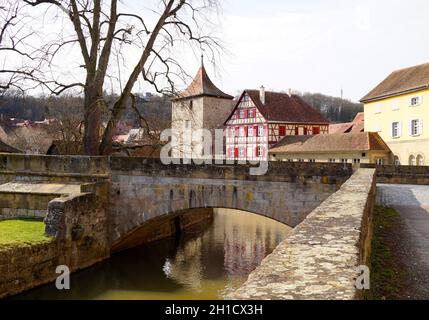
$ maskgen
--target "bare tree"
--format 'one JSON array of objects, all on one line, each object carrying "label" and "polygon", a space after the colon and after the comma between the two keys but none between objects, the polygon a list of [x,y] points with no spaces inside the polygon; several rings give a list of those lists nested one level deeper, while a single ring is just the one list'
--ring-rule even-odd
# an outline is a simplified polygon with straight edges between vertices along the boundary
[{"label": "bare tree", "polygon": [[[153,0],[144,2],[148,13],[142,14],[134,12],[126,6],[125,1],[111,0],[0,0],[2,31],[0,41],[1,46],[0,51],[6,53],[0,75],[7,75],[9,78],[2,79],[1,88],[15,87],[24,90],[31,88],[42,88],[52,94],[59,95],[68,90],[81,90],[83,95],[84,115],[84,151],[90,155],[110,153],[114,129],[130,102],[136,83],[142,79],[153,86],[157,92],[165,94],[175,94],[176,83],[183,80],[187,75],[179,58],[186,56],[185,50],[202,50],[213,62],[222,49],[216,36],[216,25],[211,21],[217,16],[219,5],[218,0]],[[83,72],[73,77],[62,76],[54,70],[68,67],[65,53],[77,52]],[[126,52],[132,50],[137,58],[128,71],[120,65],[128,62]],[[106,85],[117,92],[117,99],[110,104],[106,100]],[[40,31],[44,28],[59,28],[51,31],[45,37]],[[16,56],[23,62],[19,65],[16,64]],[[105,127],[101,124],[104,116],[106,121]],[[47,25],[46,20],[56,20]]]}]

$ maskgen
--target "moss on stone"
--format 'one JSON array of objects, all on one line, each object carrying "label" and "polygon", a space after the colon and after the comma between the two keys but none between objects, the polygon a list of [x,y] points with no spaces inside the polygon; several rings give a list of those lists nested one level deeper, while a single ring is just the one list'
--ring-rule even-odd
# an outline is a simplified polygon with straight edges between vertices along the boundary
[{"label": "moss on stone", "polygon": [[372,244],[371,267],[371,289],[365,297],[369,300],[391,300],[400,299],[400,291],[404,273],[396,259],[393,253],[392,242],[392,235],[396,234],[399,216],[395,209],[382,207],[375,207],[373,222],[374,230]]},{"label": "moss on stone", "polygon": [[44,231],[45,226],[43,222],[39,220],[33,219],[19,219],[15,220],[10,220],[0,221],[0,249],[18,246],[39,244],[43,243],[47,243],[53,240],[52,238],[45,236]]}]

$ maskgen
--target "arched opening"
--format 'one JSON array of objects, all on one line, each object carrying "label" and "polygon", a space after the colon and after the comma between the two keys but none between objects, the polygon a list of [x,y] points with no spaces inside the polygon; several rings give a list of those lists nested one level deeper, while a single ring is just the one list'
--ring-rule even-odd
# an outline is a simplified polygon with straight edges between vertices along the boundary
[{"label": "arched opening", "polygon": [[419,166],[424,166],[424,158],[420,153],[417,157],[416,162],[418,167]]},{"label": "arched opening", "polygon": [[398,156],[395,155],[394,158],[394,165],[396,166],[400,166],[401,164],[401,162]]},{"label": "arched opening", "polygon": [[416,157],[414,155],[410,155],[409,160],[409,166],[416,166]]},{"label": "arched opening", "polygon": [[[292,229],[272,219],[253,213],[228,209],[214,209],[214,218],[211,223],[184,230],[179,240],[174,236],[113,254],[110,259],[79,274],[73,281],[74,285],[66,292],[60,292],[53,286],[40,287],[31,293],[38,298],[54,298],[60,296],[71,299],[118,299],[165,300],[222,299],[242,285],[246,281],[248,276],[277,246]],[[167,216],[173,221],[178,217],[189,217],[197,211],[191,210],[187,212],[180,212],[181,216],[177,212]]]}]

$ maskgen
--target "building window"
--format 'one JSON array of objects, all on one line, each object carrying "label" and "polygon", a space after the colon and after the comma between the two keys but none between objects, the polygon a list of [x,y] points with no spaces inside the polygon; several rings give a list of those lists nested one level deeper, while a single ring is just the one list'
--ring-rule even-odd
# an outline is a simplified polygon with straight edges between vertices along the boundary
[{"label": "building window", "polygon": [[239,150],[239,156],[240,158],[244,158],[245,156],[245,149],[242,147],[240,147]]},{"label": "building window", "polygon": [[376,105],[375,108],[375,114],[380,114],[382,111],[381,105]]},{"label": "building window", "polygon": [[299,163],[303,163],[304,161],[304,159],[297,159],[297,160]]},{"label": "building window", "polygon": [[284,126],[279,126],[279,135],[281,136],[285,136],[286,134],[286,127]]},{"label": "building window", "polygon": [[410,135],[412,136],[416,136],[421,134],[422,132],[422,124],[421,120],[417,119],[413,119],[415,120],[411,120],[410,125]]},{"label": "building window", "polygon": [[362,157],[366,157],[366,153],[362,153]]},{"label": "building window", "polygon": [[394,101],[393,103],[392,101],[392,110],[395,111],[400,109],[400,103],[398,101]]},{"label": "building window", "polygon": [[262,137],[263,135],[263,126],[261,125],[259,126],[258,127],[258,137]]},{"label": "building window", "polygon": [[416,159],[414,155],[410,155],[409,160],[409,165],[412,166],[416,166]]},{"label": "building window", "polygon": [[353,163],[356,164],[358,164],[362,161],[358,158],[354,158],[356,159],[353,159]]},{"label": "building window", "polygon": [[234,158],[234,148],[229,148],[229,156],[230,158]]},{"label": "building window", "polygon": [[241,109],[239,112],[239,117],[240,119],[244,119],[245,117],[245,113],[244,109]]},{"label": "building window", "polygon": [[415,96],[410,99],[410,106],[412,106],[412,107],[420,105],[422,102],[422,97],[420,96]]},{"label": "building window", "polygon": [[235,129],[236,128],[232,127],[230,129],[230,135],[231,137],[235,137]]},{"label": "building window", "polygon": [[245,135],[245,131],[244,127],[240,127],[239,130],[239,137],[244,137]]},{"label": "building window", "polygon": [[393,138],[397,138],[401,136],[401,129],[400,122],[393,122],[392,125],[392,136]]},{"label": "building window", "polygon": [[417,161],[417,166],[423,166],[424,164],[424,159],[422,155],[418,155],[417,158],[416,163]]},{"label": "building window", "polygon": [[308,162],[310,163],[314,163],[317,161],[314,159],[309,159]]},{"label": "building window", "polygon": [[329,163],[335,163],[336,161],[336,159],[330,158],[329,161]]},{"label": "building window", "polygon": [[313,127],[313,135],[317,135],[320,134],[320,127]]},{"label": "building window", "polygon": [[262,157],[263,155],[263,148],[260,146],[258,146],[256,152],[256,153],[258,157]]},{"label": "building window", "polygon": [[248,128],[248,135],[249,137],[253,137],[254,135],[253,134],[254,130],[253,132],[253,128],[254,127],[250,126]]},{"label": "building window", "polygon": [[398,156],[394,156],[394,165],[396,166],[400,166],[401,164],[400,160]]},{"label": "building window", "polygon": [[249,113],[249,118],[255,118],[256,114],[256,109],[254,108],[250,109],[249,108],[248,115]]},{"label": "building window", "polygon": [[348,163],[348,159],[341,159],[341,163]]},{"label": "building window", "polygon": [[194,103],[193,105],[193,100],[190,100],[190,104],[189,105],[190,111],[193,111]]},{"label": "building window", "polygon": [[185,128],[187,129],[191,129],[192,125],[191,126],[191,121],[190,120],[186,120],[185,123]]},{"label": "building window", "polygon": [[245,102],[249,101],[249,97],[246,93],[246,95],[244,95],[243,100]]},{"label": "building window", "polygon": [[384,158],[380,158],[376,159],[376,164],[379,165],[384,165]]}]

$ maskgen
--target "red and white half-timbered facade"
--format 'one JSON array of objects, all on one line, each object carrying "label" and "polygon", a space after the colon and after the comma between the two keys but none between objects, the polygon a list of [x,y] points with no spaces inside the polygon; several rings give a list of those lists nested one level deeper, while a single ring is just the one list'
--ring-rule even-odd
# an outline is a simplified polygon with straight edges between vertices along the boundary
[{"label": "red and white half-timbered facade", "polygon": [[231,115],[225,123],[226,148],[225,149],[227,160],[268,161],[268,150],[279,142],[284,136],[297,135],[305,135],[328,134],[329,128],[329,122],[316,110],[303,101],[299,96],[282,93],[268,92],[262,87],[260,91],[254,90],[245,90],[240,97]]}]

